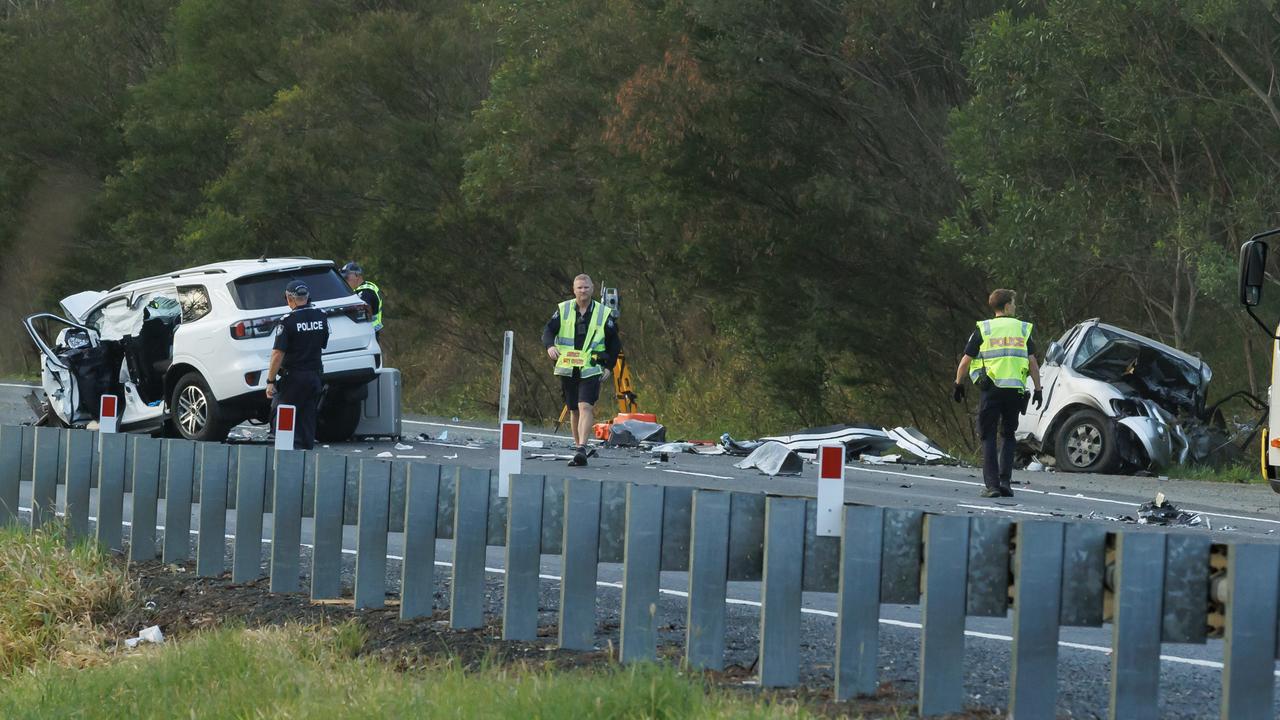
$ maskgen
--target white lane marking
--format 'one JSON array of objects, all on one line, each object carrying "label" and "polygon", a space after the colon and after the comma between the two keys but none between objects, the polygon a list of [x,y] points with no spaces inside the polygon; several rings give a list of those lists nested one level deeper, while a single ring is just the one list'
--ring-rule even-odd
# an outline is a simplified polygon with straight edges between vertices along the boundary
[{"label": "white lane marking", "polygon": [[32,385],[21,384],[5,383],[0,383],[0,387],[4,387],[26,389],[40,389],[40,386]]},{"label": "white lane marking", "polygon": [[[977,486],[981,487],[982,483],[893,471],[873,469],[855,465],[846,465],[846,468],[864,472],[893,475],[917,479]],[[1129,501],[1120,501],[1111,499],[1089,496],[1079,493],[1075,494],[1024,489],[1019,489],[1018,492],[1036,493],[1048,496],[1082,500],[1118,505],[1134,508],[1135,504]],[[1230,514],[1184,508],[1183,511],[1214,517],[1280,525],[1280,520]]]},{"label": "white lane marking", "polygon": [[394,455],[398,459],[425,459],[429,456],[423,455]]},{"label": "white lane marking", "polygon": [[1035,516],[1050,517],[1054,516],[1050,513],[1017,510],[999,506],[987,505],[979,505],[958,503],[957,507],[972,509],[1011,513]]},{"label": "white lane marking", "polygon": [[417,441],[421,444],[457,448],[473,450],[484,449],[467,445],[446,443],[431,441]]},{"label": "white lane marking", "polygon": [[[499,432],[497,428],[487,428],[483,427],[421,421],[401,420],[405,424],[411,424],[459,429],[477,431],[490,432],[495,434]],[[539,433],[525,431],[523,435],[571,440],[571,436]]]},{"label": "white lane marking", "polygon": [[663,472],[670,473],[702,477],[725,480],[731,480],[735,478],[728,476],[721,476],[712,474],[678,470],[662,469]]},{"label": "white lane marking", "polygon": [[[1225,667],[1222,662],[1162,654],[1158,657],[1163,661],[1221,670]],[[1110,655],[1111,649],[1107,647],[1063,641],[1058,642],[1059,647],[1089,651]],[[965,630],[965,636],[1012,643],[1013,638],[1006,635]],[[922,624],[908,621],[880,618],[879,624],[917,630],[924,629]],[[822,609],[801,607],[801,613],[838,619],[838,613]],[[726,597],[726,604],[759,608],[763,605],[758,601]],[[689,594],[683,591],[660,588],[659,593],[677,597],[688,598]],[[596,586],[622,590],[622,584],[597,580]],[[538,578],[557,582],[561,581],[561,576],[540,573]],[[505,569],[486,566],[485,571],[492,574],[505,574]],[[452,568],[452,562],[435,560],[434,565]],[[403,557],[388,553],[385,558],[403,562]],[[356,555],[356,550],[341,548],[341,554]],[[301,547],[314,550],[314,544],[300,543]],[[224,533],[224,539],[234,539],[234,535]],[[31,512],[31,508],[19,507],[20,511]],[[188,534],[198,535],[198,531],[192,530]],[[271,539],[262,539],[263,543],[270,543]],[[164,526],[157,524],[157,529],[164,530]],[[1273,674],[1280,678],[1280,669]],[[132,526],[130,522],[122,521],[124,525]],[[97,521],[96,516],[90,516],[90,520]]]}]

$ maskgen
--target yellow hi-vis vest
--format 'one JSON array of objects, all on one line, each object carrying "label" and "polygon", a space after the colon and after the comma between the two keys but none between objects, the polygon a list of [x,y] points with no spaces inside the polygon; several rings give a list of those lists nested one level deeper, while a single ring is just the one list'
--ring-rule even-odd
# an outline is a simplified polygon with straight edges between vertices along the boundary
[{"label": "yellow hi-vis vest", "polygon": [[382,317],[383,319],[384,303],[383,298],[377,285],[369,281],[365,281],[355,289],[356,294],[363,289],[368,289],[373,291],[378,300],[378,310],[372,319],[374,330],[379,332],[383,327]]},{"label": "yellow hi-vis vest", "polygon": [[[601,375],[604,370],[594,362],[593,355],[605,352],[605,324],[612,312],[611,308],[593,300],[588,327],[581,352],[584,357],[579,365],[580,377],[585,379]],[[573,300],[567,300],[559,306],[560,327],[554,343],[561,355],[561,361],[557,362],[554,373],[561,376],[572,376],[575,365],[568,362],[569,351],[575,351],[575,325],[578,314]]]},{"label": "yellow hi-vis vest", "polygon": [[977,327],[982,339],[979,355],[970,365],[970,377],[975,383],[983,370],[996,387],[1025,391],[1029,370],[1027,342],[1032,331],[1032,324],[1009,317],[998,317],[977,322]]}]

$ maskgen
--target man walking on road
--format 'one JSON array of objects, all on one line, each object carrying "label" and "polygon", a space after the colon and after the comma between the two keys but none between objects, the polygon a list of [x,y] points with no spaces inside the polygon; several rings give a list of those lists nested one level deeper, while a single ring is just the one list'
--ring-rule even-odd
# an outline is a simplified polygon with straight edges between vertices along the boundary
[{"label": "man walking on road", "polygon": [[[1031,339],[1032,324],[1016,319],[1015,291],[997,288],[987,300],[996,317],[977,322],[977,328],[969,339],[956,372],[953,398],[959,404],[965,397],[964,379],[967,374],[980,391],[977,428],[983,445],[983,476],[985,488],[980,494],[983,498],[1012,497],[1011,481],[1016,442],[1015,433],[1019,416],[1027,407],[1027,379],[1031,380],[1035,390],[1029,400],[1038,409],[1042,405],[1042,393],[1035,345]],[[1001,440],[997,456],[997,426]]]},{"label": "man walking on road", "polygon": [[571,414],[570,423],[576,450],[569,466],[586,466],[587,440],[590,435],[594,419],[594,405],[599,397],[602,377],[606,368],[612,369],[622,348],[617,325],[610,308],[592,299],[594,288],[591,278],[583,273],[574,278],[573,288],[574,298],[560,303],[544,328],[542,340],[549,358],[555,363],[554,373],[560,377],[564,402]]},{"label": "man walking on road", "polygon": [[309,287],[299,280],[293,280],[286,286],[285,297],[291,312],[279,320],[267,372],[266,396],[272,400],[272,423],[279,405],[287,404],[296,406],[296,421],[295,448],[304,450],[312,449],[314,445],[319,397],[322,387],[323,362],[322,354],[329,337],[329,329],[325,313],[309,304]]}]

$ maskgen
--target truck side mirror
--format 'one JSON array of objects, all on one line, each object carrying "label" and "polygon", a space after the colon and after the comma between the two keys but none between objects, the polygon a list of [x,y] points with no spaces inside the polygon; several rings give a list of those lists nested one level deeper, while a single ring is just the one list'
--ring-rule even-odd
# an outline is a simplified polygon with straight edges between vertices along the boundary
[{"label": "truck side mirror", "polygon": [[1242,245],[1240,253],[1239,268],[1239,293],[1240,303],[1247,307],[1255,307],[1260,305],[1264,280],[1268,248],[1266,242],[1258,239],[1251,239]]}]

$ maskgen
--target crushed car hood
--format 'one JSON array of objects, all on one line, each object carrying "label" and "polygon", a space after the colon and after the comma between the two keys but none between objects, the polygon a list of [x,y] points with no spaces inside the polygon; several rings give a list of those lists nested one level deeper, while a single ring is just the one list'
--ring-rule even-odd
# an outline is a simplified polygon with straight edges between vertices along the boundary
[{"label": "crushed car hood", "polygon": [[1164,348],[1129,337],[1118,335],[1112,337],[1103,347],[1075,368],[1080,374],[1115,385],[1140,398],[1151,400],[1172,413],[1190,415],[1198,414],[1203,401],[1204,387],[1211,375],[1208,367],[1191,357],[1170,348]]}]

